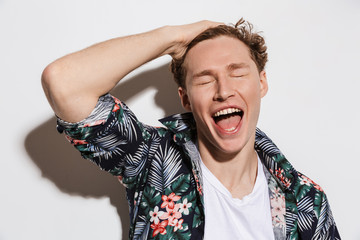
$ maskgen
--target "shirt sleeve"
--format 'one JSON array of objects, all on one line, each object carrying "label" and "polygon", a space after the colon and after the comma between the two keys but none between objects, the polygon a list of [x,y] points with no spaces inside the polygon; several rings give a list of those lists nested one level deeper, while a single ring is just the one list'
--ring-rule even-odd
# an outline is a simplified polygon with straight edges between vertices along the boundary
[{"label": "shirt sleeve", "polygon": [[64,132],[66,137],[71,144],[80,151],[82,157],[90,160],[96,164],[102,169],[122,178],[124,174],[128,177],[136,177],[144,166],[144,161],[142,161],[142,153],[145,148],[150,137],[155,129],[139,122],[131,110],[122,102],[109,94],[99,97],[96,107],[86,119],[76,123],[70,123],[57,118],[57,129],[60,133]]},{"label": "shirt sleeve", "polygon": [[317,215],[319,215],[319,217],[314,221],[313,225],[315,225],[313,228],[314,234],[311,239],[320,239],[339,240],[341,239],[331,210],[330,207],[326,194],[322,191],[319,198],[315,200],[321,201],[320,207],[315,207],[320,210]]}]

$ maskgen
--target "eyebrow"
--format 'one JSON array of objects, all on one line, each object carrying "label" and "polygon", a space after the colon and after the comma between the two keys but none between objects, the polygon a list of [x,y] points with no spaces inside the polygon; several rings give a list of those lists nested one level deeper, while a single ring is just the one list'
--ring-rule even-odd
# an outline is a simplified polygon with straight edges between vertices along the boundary
[{"label": "eyebrow", "polygon": [[[244,63],[232,63],[227,66],[227,70],[230,71],[232,71],[238,69],[248,69],[251,67],[248,64]],[[196,78],[204,76],[214,75],[213,71],[211,70],[204,70],[200,72],[193,75],[193,78]]]},{"label": "eyebrow", "polygon": [[227,69],[230,71],[232,71],[236,69],[246,68],[249,69],[250,67],[248,64],[244,63],[234,63],[229,65],[228,64]]},{"label": "eyebrow", "polygon": [[204,70],[200,72],[193,75],[193,78],[196,78],[209,75],[213,75],[213,72],[210,70]]}]

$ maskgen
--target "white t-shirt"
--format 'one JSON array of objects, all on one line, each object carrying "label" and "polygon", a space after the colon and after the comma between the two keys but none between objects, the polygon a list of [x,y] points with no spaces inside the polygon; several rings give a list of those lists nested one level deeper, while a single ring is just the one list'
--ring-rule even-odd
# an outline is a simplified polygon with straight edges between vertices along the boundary
[{"label": "white t-shirt", "polygon": [[233,198],[231,194],[225,187],[210,171],[201,161],[201,167],[203,175],[203,183],[205,214],[205,231],[204,240],[223,240],[234,239],[238,240],[242,239],[247,240],[263,240],[274,239],[274,235],[272,225],[272,221],[270,209],[270,202],[267,182],[265,176],[263,166],[258,157],[258,171],[253,191],[242,199]]}]

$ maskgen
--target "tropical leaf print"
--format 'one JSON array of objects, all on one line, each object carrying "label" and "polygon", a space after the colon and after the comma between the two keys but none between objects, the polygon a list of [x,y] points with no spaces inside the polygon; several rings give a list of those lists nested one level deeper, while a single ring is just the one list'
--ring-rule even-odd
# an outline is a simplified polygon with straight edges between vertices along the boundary
[{"label": "tropical leaf print", "polygon": [[161,195],[154,187],[148,186],[144,190],[140,205],[144,211],[144,212],[149,213],[151,208],[153,208],[160,203],[161,199]]},{"label": "tropical leaf print", "polygon": [[177,130],[176,129],[176,128],[178,125],[178,120],[174,120],[172,121],[168,121],[162,122],[162,124],[171,129]]},{"label": "tropical leaf print", "polygon": [[322,196],[323,194],[319,192],[315,192],[314,203],[314,212],[317,219],[319,219],[321,212]]},{"label": "tropical leaf print", "polygon": [[196,205],[195,210],[193,221],[192,227],[195,228],[196,228],[201,225],[202,221],[201,219],[202,219],[200,210],[198,206],[197,207]]},{"label": "tropical leaf print", "polygon": [[118,120],[120,124],[116,125],[118,126],[118,131],[121,132],[124,137],[129,140],[130,143],[137,140],[138,137],[137,134],[138,121],[134,114],[131,112],[125,104],[122,104],[122,108],[119,109]]},{"label": "tropical leaf print", "polygon": [[162,128],[158,128],[156,129],[160,137],[165,137],[165,136],[167,132],[167,130],[166,129],[161,127]]},{"label": "tropical leaf print", "polygon": [[121,176],[118,177],[118,178],[120,182],[121,183],[127,188],[131,189],[136,186],[137,180],[136,182],[137,178],[136,176],[132,177],[125,177],[125,178]]},{"label": "tropical leaf print", "polygon": [[157,191],[162,192],[174,181],[176,176],[182,165],[182,162],[180,158],[180,154],[173,144],[167,143],[163,146],[159,147],[159,151],[156,153],[150,169],[149,174],[148,183],[152,186],[154,186]]},{"label": "tropical leaf print", "polygon": [[155,155],[159,148],[159,147],[161,140],[161,139],[157,134],[153,134],[151,137],[150,142],[150,146],[148,152],[148,159],[152,159]]},{"label": "tropical leaf print", "polygon": [[313,239],[329,239],[328,233],[333,232],[334,231],[329,228],[334,227],[335,223],[328,202],[325,195],[323,195],[322,202],[321,210],[320,214],[316,228],[315,235],[314,233]]},{"label": "tropical leaf print", "polygon": [[310,230],[312,226],[314,220],[313,219],[314,215],[313,210],[313,203],[312,199],[308,196],[304,197],[306,198],[300,199],[302,200],[298,202],[298,212],[299,222],[298,226],[301,231],[303,231]]},{"label": "tropical leaf print", "polygon": [[311,189],[311,186],[309,185],[302,184],[298,183],[294,188],[294,192],[296,193],[296,197],[297,201],[301,201],[308,193]]},{"label": "tropical leaf print", "polygon": [[93,138],[88,146],[88,150],[92,153],[92,157],[97,158],[98,158],[100,164],[102,160],[106,160],[111,159],[122,154],[124,151],[120,148],[122,147],[119,146],[128,144],[128,141],[120,136],[116,133],[112,131],[104,131],[97,133],[97,136]]},{"label": "tropical leaf print", "polygon": [[139,128],[140,129],[142,134],[142,138],[147,142],[151,137],[153,132],[154,132],[157,130],[153,127],[139,122],[137,123]]},{"label": "tropical leaf print", "polygon": [[[296,235],[297,237],[296,231],[297,226],[296,223],[298,218],[297,214],[290,211],[286,211],[285,219],[286,221],[286,235],[288,236],[292,236]],[[294,239],[296,239],[295,237]],[[287,206],[287,203],[286,204]]]},{"label": "tropical leaf print", "polygon": [[262,155],[263,162],[268,169],[272,169],[274,172],[276,168],[277,170],[278,168],[277,163],[274,159],[274,156],[278,155],[282,155],[281,154],[280,150],[275,146],[275,144],[266,136],[267,135],[257,128],[256,131],[256,136],[255,149],[257,150],[258,154]]},{"label": "tropical leaf print", "polygon": [[164,118],[160,120],[161,123],[173,132],[181,132],[187,129],[196,127],[195,126],[195,122],[192,113],[186,113],[182,114],[176,114],[169,117]]},{"label": "tropical leaf print", "polygon": [[[136,204],[134,201],[134,207],[133,214],[131,211],[131,208],[130,210],[130,214],[131,212],[132,214],[132,222],[135,222],[138,215],[139,210],[139,206],[141,202],[142,196],[143,198],[143,193],[145,192],[141,191],[138,193],[139,192],[135,192],[134,196],[134,200],[135,202],[136,200]],[[139,218],[146,222],[146,217],[144,215],[140,215],[140,217]],[[130,204],[129,206],[131,206]]]},{"label": "tropical leaf print", "polygon": [[169,225],[166,228],[166,234],[162,235],[162,234],[157,235],[155,239],[158,240],[188,240],[191,238],[191,234],[188,230],[188,228],[187,224],[183,224],[181,230],[177,230],[175,231],[174,232],[175,228]]},{"label": "tropical leaf print", "polygon": [[262,149],[262,151],[268,155],[268,156],[272,156],[277,155],[281,153],[279,149],[277,147],[265,133],[260,130],[261,129],[256,128],[256,146],[257,146]]},{"label": "tropical leaf print", "polygon": [[190,183],[190,174],[185,174],[187,175],[180,175],[171,185],[171,187],[166,189],[165,194],[167,195],[173,192],[177,194],[186,192],[188,190]]},{"label": "tropical leaf print", "polygon": [[139,174],[142,170],[148,157],[149,149],[148,145],[143,142],[142,142],[134,154],[126,154],[124,158],[126,160],[124,161],[125,167],[124,176],[129,177],[134,177],[139,175]]},{"label": "tropical leaf print", "polygon": [[135,226],[135,230],[133,239],[136,240],[144,240],[148,239],[149,232],[150,228],[150,223],[146,222],[138,221]]}]

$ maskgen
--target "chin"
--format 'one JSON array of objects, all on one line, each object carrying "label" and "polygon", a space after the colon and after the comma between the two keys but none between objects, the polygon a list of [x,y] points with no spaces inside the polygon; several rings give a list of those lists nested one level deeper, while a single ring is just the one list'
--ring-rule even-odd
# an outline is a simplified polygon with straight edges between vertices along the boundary
[{"label": "chin", "polygon": [[223,139],[219,140],[222,142],[218,142],[219,150],[225,154],[230,155],[235,155],[240,153],[246,149],[248,149],[252,151],[254,149],[255,133],[255,128],[254,131],[250,131],[246,128],[242,128],[241,131],[237,132],[237,134],[227,139]]}]

